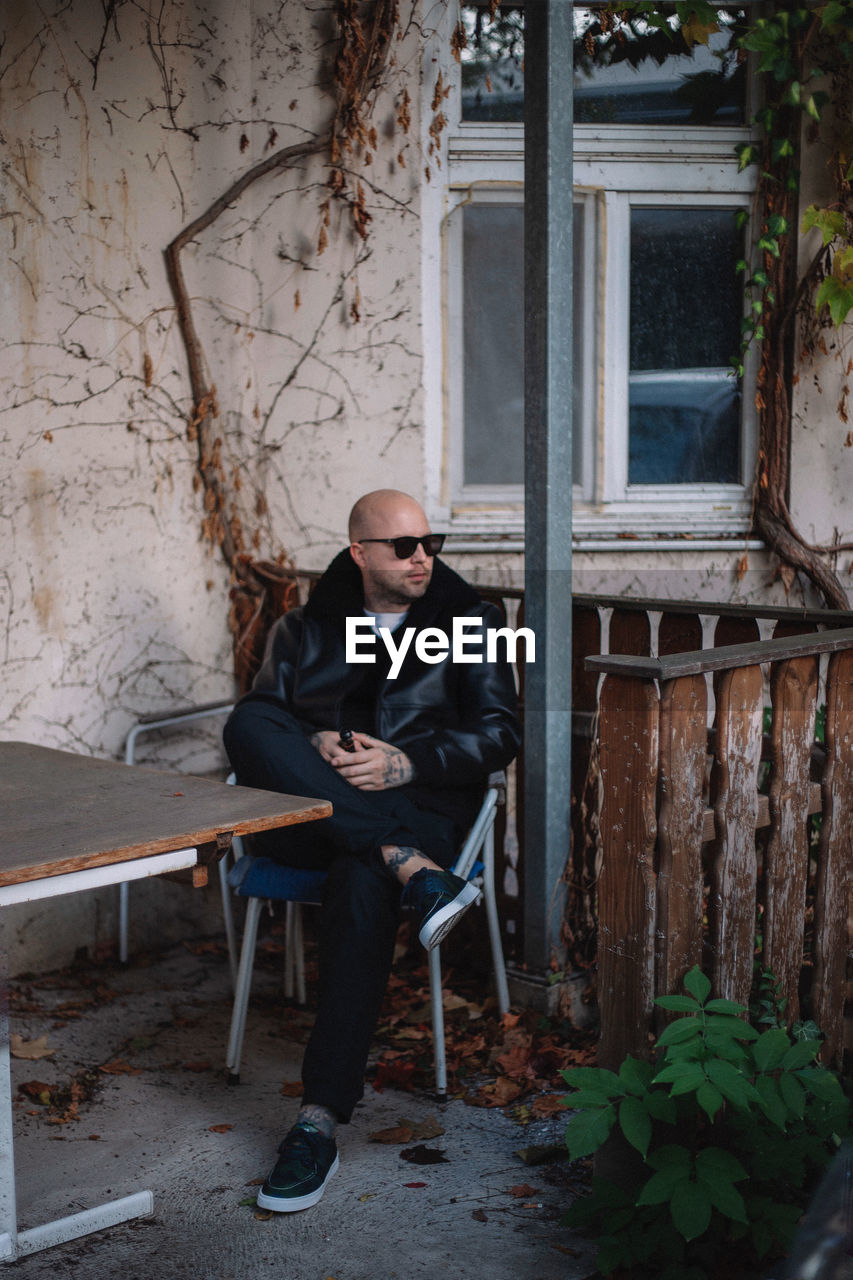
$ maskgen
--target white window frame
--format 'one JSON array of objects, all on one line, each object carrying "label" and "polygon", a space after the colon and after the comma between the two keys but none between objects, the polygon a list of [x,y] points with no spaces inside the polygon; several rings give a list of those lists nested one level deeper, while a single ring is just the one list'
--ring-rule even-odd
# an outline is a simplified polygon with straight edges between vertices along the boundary
[{"label": "white window frame", "polygon": [[[584,260],[588,265],[583,315],[598,315],[594,342],[584,347],[584,413],[581,475],[574,478],[573,535],[577,542],[602,537],[681,535],[727,537],[748,531],[751,517],[751,483],[757,447],[754,401],[755,362],[749,356],[742,385],[741,484],[628,485],[627,478],[630,213],[633,206],[728,207],[751,211],[755,170],[739,171],[734,147],[752,136],[749,127],[602,125],[580,124],[575,127],[574,170],[575,199],[586,203]],[[453,216],[468,201],[523,199],[524,140],[522,124],[462,121],[458,68],[445,62],[442,75],[455,86],[444,110],[450,125],[428,182],[422,183],[425,247],[434,233],[435,252],[424,252],[425,402],[427,429],[427,502],[432,521],[455,533],[517,541],[523,533],[523,487],[462,485],[461,345],[458,339],[461,285],[461,218]],[[430,72],[424,77],[424,129],[430,124]],[[440,44],[436,42],[426,66],[438,64]],[[744,245],[754,239],[747,225]]]}]

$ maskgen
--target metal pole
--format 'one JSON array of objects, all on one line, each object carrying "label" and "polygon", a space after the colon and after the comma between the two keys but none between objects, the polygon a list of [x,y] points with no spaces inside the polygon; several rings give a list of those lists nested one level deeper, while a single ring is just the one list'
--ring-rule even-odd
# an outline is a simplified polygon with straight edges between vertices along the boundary
[{"label": "metal pole", "polygon": [[564,897],[560,880],[570,849],[571,763],[571,630],[573,215],[573,5],[571,0],[528,0],[525,13],[525,458],[526,623],[536,635],[536,658],[526,669],[525,712],[525,914],[524,956],[529,970],[544,972],[553,960],[563,963],[559,937]]}]

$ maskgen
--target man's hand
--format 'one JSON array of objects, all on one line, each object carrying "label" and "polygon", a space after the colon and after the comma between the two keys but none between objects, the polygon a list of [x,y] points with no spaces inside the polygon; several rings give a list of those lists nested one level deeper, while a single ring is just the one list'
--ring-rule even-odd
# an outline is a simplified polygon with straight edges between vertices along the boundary
[{"label": "man's hand", "polygon": [[338,746],[338,734],[332,731],[320,731],[312,735],[311,741],[323,757],[338,770],[341,775],[354,786],[362,790],[376,791],[400,787],[413,779],[414,769],[407,755],[398,748],[366,734],[354,731],[353,738],[356,750],[348,753]]},{"label": "man's hand", "polygon": [[338,745],[339,741],[339,733],[332,730],[320,730],[311,735],[310,740],[321,756],[329,763],[334,763],[336,757],[346,754]]}]

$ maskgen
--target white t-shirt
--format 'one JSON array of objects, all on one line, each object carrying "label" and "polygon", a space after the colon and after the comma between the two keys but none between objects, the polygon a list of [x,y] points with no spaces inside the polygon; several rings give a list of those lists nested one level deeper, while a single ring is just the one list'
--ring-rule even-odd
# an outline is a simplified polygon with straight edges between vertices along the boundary
[{"label": "white t-shirt", "polygon": [[379,634],[379,628],[384,627],[392,632],[403,623],[407,615],[407,610],[401,613],[387,612],[383,612],[375,613],[365,608],[363,611],[365,616],[371,619],[373,623],[373,628],[377,635]]}]

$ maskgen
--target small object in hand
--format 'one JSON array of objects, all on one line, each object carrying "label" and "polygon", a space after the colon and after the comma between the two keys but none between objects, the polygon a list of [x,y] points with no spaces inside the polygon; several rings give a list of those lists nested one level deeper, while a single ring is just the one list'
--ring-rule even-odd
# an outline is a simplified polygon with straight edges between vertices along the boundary
[{"label": "small object in hand", "polygon": [[356,745],[353,738],[353,730],[345,728],[340,731],[338,746],[349,753],[353,753],[356,749]]}]

